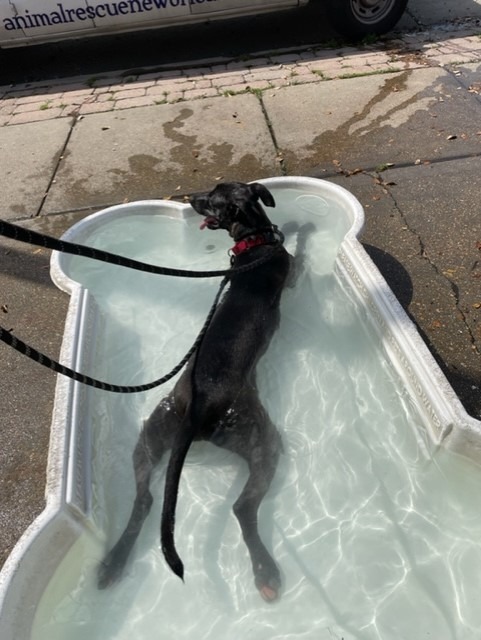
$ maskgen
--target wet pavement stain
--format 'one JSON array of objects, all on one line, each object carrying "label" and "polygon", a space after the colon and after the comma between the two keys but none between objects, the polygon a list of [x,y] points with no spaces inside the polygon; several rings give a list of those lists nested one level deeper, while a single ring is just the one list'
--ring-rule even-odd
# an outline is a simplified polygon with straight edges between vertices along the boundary
[{"label": "wet pavement stain", "polygon": [[163,129],[165,136],[169,139],[182,145],[187,144],[190,140],[190,145],[194,146],[195,136],[189,136],[180,132],[179,129],[182,129],[185,125],[186,120],[193,116],[193,110],[185,107],[173,121],[169,121],[163,124]]},{"label": "wet pavement stain", "polygon": [[[370,118],[373,111],[385,103],[392,93],[399,94],[406,91],[409,71],[402,74],[387,78],[380,89],[365,105],[360,111],[355,111],[350,118],[335,129],[324,131],[315,137],[311,145],[306,148],[306,161],[311,165],[321,164],[342,158],[346,156],[352,157],[354,151],[359,147],[363,147],[370,134],[379,137],[380,126],[393,116],[415,102],[418,96],[414,94],[392,107],[386,112],[381,111],[376,118]],[[293,160],[292,153],[286,150],[283,155],[289,168]],[[390,144],[388,138],[384,144],[384,151]],[[356,167],[350,166],[351,171]]]},{"label": "wet pavement stain", "polygon": [[[226,120],[230,128],[230,112],[218,114],[209,113],[209,121],[202,130],[197,130],[198,125],[193,117],[197,112],[192,108],[180,106],[170,110],[168,121],[155,121],[147,136],[139,129],[139,146],[143,145],[145,152],[126,156],[128,148],[123,139],[124,126],[102,130],[100,157],[106,156],[111,148],[116,149],[115,163],[97,172],[87,164],[77,166],[77,153],[64,154],[51,194],[48,198],[42,214],[50,214],[75,208],[94,207],[100,208],[118,203],[153,198],[169,198],[211,188],[216,181],[232,179],[246,181],[272,175],[274,165],[268,153],[250,152],[250,146],[244,143],[236,144],[238,138],[233,128],[222,129],[221,124]],[[200,105],[203,123],[209,112],[208,105]],[[89,135],[94,135],[98,130],[90,125]],[[96,128],[102,128],[103,119],[96,123]],[[223,121],[217,126],[218,118]]]},{"label": "wet pavement stain", "polygon": [[147,188],[151,192],[158,192],[161,161],[159,158],[145,154],[139,154],[128,157],[129,170],[115,169],[108,170],[108,173],[114,177],[114,184],[121,193],[128,191],[135,192],[135,185],[141,183],[143,189]]},{"label": "wet pavement stain", "polygon": [[[71,202],[78,203],[78,208],[99,207],[137,199],[145,199],[149,197],[157,198],[161,197],[161,171],[162,161],[157,157],[145,154],[137,154],[127,158],[128,169],[114,168],[106,171],[106,187],[100,191],[92,188],[90,176],[79,178],[68,184],[68,195]],[[72,174],[72,167],[66,167],[62,173],[62,178]]]},{"label": "wet pavement stain", "polygon": [[330,117],[339,119],[339,114],[326,112],[324,118],[321,109],[316,112],[315,95],[304,108],[311,118],[316,118],[320,132],[305,147],[298,144],[296,148],[285,148],[280,135],[280,148],[283,155],[288,173],[334,172],[333,161],[340,161],[345,169],[373,169],[380,163],[415,163],[419,160],[434,159],[451,154],[457,150],[453,142],[458,136],[448,136],[463,127],[463,145],[473,152],[476,141],[473,122],[466,121],[462,124],[457,121],[454,109],[460,98],[452,78],[442,72],[427,70],[430,74],[421,78],[412,71],[391,74],[383,80],[374,95],[357,96],[356,91],[360,85],[354,80],[343,80],[338,82],[351,83],[353,103],[353,109],[343,122],[330,129]]}]

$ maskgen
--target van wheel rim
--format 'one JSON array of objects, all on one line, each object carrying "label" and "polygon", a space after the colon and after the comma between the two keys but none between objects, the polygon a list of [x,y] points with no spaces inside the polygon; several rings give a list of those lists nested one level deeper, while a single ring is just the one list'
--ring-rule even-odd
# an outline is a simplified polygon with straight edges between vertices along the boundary
[{"label": "van wheel rim", "polygon": [[359,22],[367,25],[372,24],[377,24],[389,14],[395,5],[397,0],[351,0],[352,11],[354,16]]}]

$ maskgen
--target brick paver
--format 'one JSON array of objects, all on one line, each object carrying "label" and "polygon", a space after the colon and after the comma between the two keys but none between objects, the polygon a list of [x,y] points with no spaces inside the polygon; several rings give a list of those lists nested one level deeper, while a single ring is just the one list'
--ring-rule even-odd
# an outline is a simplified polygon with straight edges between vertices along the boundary
[{"label": "brick paver", "polygon": [[386,73],[429,66],[450,66],[473,62],[481,62],[481,39],[478,26],[468,23],[461,25],[454,25],[450,31],[445,27],[424,32],[406,33],[400,38],[358,48],[348,47],[334,49],[308,48],[249,59],[176,70],[158,70],[124,78],[118,73],[97,78],[79,77],[63,81],[47,81],[0,87],[0,127],[62,117],[77,117],[92,113],[131,108],[166,102],[186,101],[249,91],[258,91],[297,84],[326,82],[332,79],[375,73]]}]

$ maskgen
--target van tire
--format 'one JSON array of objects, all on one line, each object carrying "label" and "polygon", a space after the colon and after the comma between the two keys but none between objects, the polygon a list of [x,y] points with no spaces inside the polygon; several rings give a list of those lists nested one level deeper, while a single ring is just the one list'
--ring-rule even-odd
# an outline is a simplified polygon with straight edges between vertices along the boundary
[{"label": "van tire", "polygon": [[405,11],[408,0],[327,0],[327,10],[330,21],[336,30],[343,36],[354,39],[359,39],[371,35],[381,35],[391,30],[397,23]]}]

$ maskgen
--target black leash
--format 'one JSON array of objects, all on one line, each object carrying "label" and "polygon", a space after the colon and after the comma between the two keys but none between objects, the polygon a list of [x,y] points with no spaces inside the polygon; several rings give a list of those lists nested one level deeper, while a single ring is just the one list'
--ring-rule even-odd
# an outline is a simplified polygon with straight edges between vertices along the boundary
[{"label": "black leash", "polygon": [[202,278],[226,276],[244,272],[261,265],[269,260],[271,256],[265,256],[256,261],[244,266],[222,270],[192,271],[165,267],[149,264],[91,247],[65,241],[27,229],[0,219],[0,234],[17,241],[34,245],[61,252],[105,262],[119,266],[137,270],[147,273],[179,277]]},{"label": "black leash", "polygon": [[31,347],[0,326],[0,340],[31,359],[36,362],[56,372],[64,375],[74,380],[93,387],[116,393],[134,393],[147,391],[163,384],[167,382],[179,372],[198,348],[209,325],[219,301],[221,295],[228,281],[228,278],[224,278],[220,286],[215,299],[204,324],[200,332],[192,346],[181,361],[167,374],[160,378],[148,384],[133,386],[123,386],[106,383],[79,373],[67,367],[52,359]]},{"label": "black leash", "polygon": [[[87,246],[60,240],[53,237],[35,232],[0,219],[0,235],[22,242],[66,253],[89,258],[148,273],[181,277],[192,277],[196,278],[224,276],[214,301],[202,328],[194,343],[182,360],[166,375],[148,384],[132,386],[113,385],[79,373],[59,363],[26,344],[6,329],[0,325],[0,340],[36,362],[54,371],[84,384],[107,391],[118,393],[134,393],[146,391],[166,383],[179,372],[198,348],[207,330],[219,302],[222,293],[228,281],[230,276],[250,270],[270,260],[275,250],[247,265],[240,267],[214,271],[194,271],[175,269],[152,265]],[[278,232],[282,242],[282,234]]]}]

